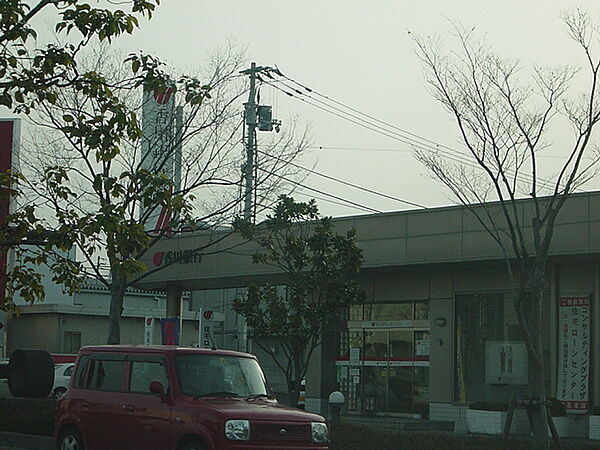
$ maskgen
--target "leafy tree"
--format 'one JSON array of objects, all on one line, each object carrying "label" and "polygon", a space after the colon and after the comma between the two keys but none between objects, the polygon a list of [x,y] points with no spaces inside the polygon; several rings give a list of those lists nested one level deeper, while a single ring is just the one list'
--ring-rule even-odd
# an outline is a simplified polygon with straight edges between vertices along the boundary
[{"label": "leafy tree", "polygon": [[[56,103],[61,89],[68,88],[75,89],[102,104],[103,118],[97,118],[99,133],[90,139],[98,139],[93,148],[99,160],[110,158],[115,152],[115,146],[99,137],[112,135],[117,143],[124,136],[139,136],[139,128],[134,118],[113,95],[111,87],[101,75],[93,71],[79,71],[78,56],[93,40],[110,41],[123,34],[130,34],[139,26],[140,18],[151,17],[160,0],[134,0],[120,4],[129,6],[128,10],[117,7],[109,0],[98,2],[98,8],[77,0],[40,0],[35,2],[16,0],[7,0],[0,3],[0,104],[15,113],[29,114],[34,109]],[[6,221],[0,225],[0,241],[3,253],[26,246],[40,246],[43,251],[34,256],[25,256],[21,262],[48,263],[52,248],[69,249],[74,243],[65,227],[49,233],[46,221],[39,217],[33,205],[25,203],[9,214]],[[9,293],[20,292],[24,300],[31,301],[43,298],[44,294],[39,275],[22,265],[17,264],[10,269],[6,277]],[[152,58],[142,55],[131,59],[138,67],[138,81],[157,86],[164,82]],[[33,21],[43,13],[53,21],[58,37],[68,38],[68,43],[40,43]],[[21,194],[23,177],[16,172],[2,174],[0,181],[0,194],[13,200]],[[56,260],[53,264],[56,281],[65,282],[73,289],[80,268],[73,262]],[[81,129],[73,127],[63,130],[71,139],[82,139]],[[0,309],[12,309],[14,305],[9,298],[0,300]],[[51,177],[56,184],[61,181],[61,173],[56,173]]]},{"label": "leafy tree", "polygon": [[[448,155],[444,148],[437,152],[418,151],[417,156],[431,171],[432,175],[445,184],[459,201],[469,209],[502,251],[510,283],[510,293],[528,351],[530,375],[529,394],[544,403],[547,399],[546,382],[547,369],[544,361],[542,309],[546,301],[545,291],[548,257],[557,218],[563,206],[573,192],[594,175],[598,156],[594,153],[592,134],[600,118],[598,98],[600,59],[592,49],[598,42],[598,31],[586,13],[578,10],[564,15],[567,32],[581,50],[587,75],[585,93],[572,95],[572,82],[579,69],[573,67],[533,68],[531,84],[523,83],[524,75],[519,62],[500,57],[485,44],[476,39],[473,31],[456,26],[453,33],[457,46],[453,52],[445,52],[441,39],[415,37],[417,53],[423,64],[433,95],[455,119],[465,151],[461,154]],[[563,164],[554,176],[546,178],[541,175],[540,157],[550,145],[550,132],[567,136],[572,131],[572,140],[565,148]],[[547,408],[540,408],[533,416],[533,433],[540,449],[548,446]],[[523,196],[530,197],[531,208],[524,211]],[[562,129],[566,121],[570,125]]]},{"label": "leafy tree", "polygon": [[[102,103],[75,89],[63,88],[54,103],[38,109],[30,115],[31,121],[40,129],[27,144],[27,158],[24,163],[30,181],[29,190],[49,208],[60,229],[74,230],[70,236],[84,260],[82,273],[98,280],[111,292],[110,319],[107,341],[112,344],[120,342],[120,321],[126,289],[167,266],[147,268],[139,261],[159,240],[182,230],[194,230],[199,226],[206,230],[229,223],[240,202],[239,191],[241,156],[238,137],[242,123],[239,116],[240,97],[245,91],[245,83],[238,76],[245,55],[232,43],[224,49],[213,53],[200,76],[208,80],[206,85],[200,84],[197,76],[164,77],[174,92],[181,119],[170,117],[167,121],[181,120],[176,132],[169,125],[155,136],[128,135],[117,141],[110,139],[110,129],[103,128],[98,118],[104,116]],[[95,46],[80,62],[80,67],[103,73],[113,95],[136,121],[148,97],[140,95],[138,56],[129,56],[130,66],[123,66],[121,55],[106,46]],[[293,134],[283,133],[272,143],[271,152],[275,157],[263,165],[274,172],[303,148],[303,141],[295,142]],[[160,229],[152,229],[149,219],[161,207],[171,217]],[[103,140],[115,147],[112,155],[99,159],[94,147]],[[222,237],[193,250],[197,257],[208,252]],[[152,151],[160,147],[159,156],[151,160],[145,156],[144,145]],[[262,188],[275,189],[277,184],[270,179],[263,179]],[[180,170],[175,167],[174,159],[181,159]],[[162,67],[158,60],[149,60],[158,68]],[[158,145],[159,139],[167,145]]]},{"label": "leafy tree", "polygon": [[[357,247],[354,229],[342,234],[337,234],[329,218],[320,218],[315,201],[296,203],[293,198],[283,195],[268,218],[257,226],[241,220],[236,221],[235,227],[245,238],[256,242],[258,249],[253,258],[254,263],[274,266],[283,273],[285,289],[273,284],[249,286],[246,295],[233,301],[233,309],[244,317],[255,343],[270,356],[285,376],[292,405],[297,405],[301,381],[305,376],[312,354],[322,340],[324,333],[334,330],[336,325],[340,323],[340,315],[352,304],[362,302],[363,294],[357,286],[357,278],[363,259],[361,250]],[[280,361],[273,348],[263,343],[260,338],[275,338],[285,357]]]}]

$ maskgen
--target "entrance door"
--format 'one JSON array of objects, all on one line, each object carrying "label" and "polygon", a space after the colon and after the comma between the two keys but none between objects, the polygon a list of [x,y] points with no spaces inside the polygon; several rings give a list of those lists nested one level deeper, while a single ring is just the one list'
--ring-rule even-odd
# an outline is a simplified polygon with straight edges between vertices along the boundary
[{"label": "entrance door", "polygon": [[362,393],[364,401],[364,413],[395,413],[404,414],[425,413],[427,408],[429,380],[429,331],[417,331],[413,329],[391,329],[389,330],[364,330],[364,349],[362,383]]}]

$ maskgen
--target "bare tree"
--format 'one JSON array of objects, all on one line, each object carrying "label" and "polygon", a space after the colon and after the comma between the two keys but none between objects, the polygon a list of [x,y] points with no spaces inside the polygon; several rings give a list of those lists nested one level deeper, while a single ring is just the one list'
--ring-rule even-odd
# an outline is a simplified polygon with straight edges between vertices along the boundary
[{"label": "bare tree", "polygon": [[[528,83],[522,81],[527,75],[518,61],[502,58],[475,37],[474,32],[455,24],[451,33],[457,45],[452,51],[446,51],[440,39],[415,37],[416,52],[424,67],[427,81],[434,96],[455,119],[465,151],[462,155],[447,152],[442,148],[435,152],[416,151],[417,158],[430,170],[434,177],[447,186],[458,200],[470,210],[502,251],[510,283],[511,295],[529,356],[530,394],[544,404],[547,399],[544,354],[542,335],[542,308],[545,301],[544,290],[549,248],[551,244],[557,216],[570,195],[595,174],[598,153],[592,143],[592,133],[600,118],[598,98],[598,80],[600,61],[591,48],[598,42],[597,30],[586,13],[578,10],[563,14],[568,34],[582,51],[588,86],[583,94],[571,96],[571,85],[580,69],[571,67],[543,68],[533,66]],[[539,161],[540,154],[551,145],[552,132],[565,122],[566,117],[573,132],[560,171],[548,177],[543,177]],[[534,416],[532,425],[534,437],[541,449],[548,446],[547,410],[542,406]],[[530,214],[523,215],[523,204],[520,200],[525,196],[529,197],[533,208]]]},{"label": "bare tree", "polygon": [[[109,157],[99,158],[92,149],[96,142],[95,123],[103,121],[103,106],[79,91],[65,89],[59,94],[55,104],[45,106],[30,117],[39,132],[32,133],[25,164],[29,173],[30,189],[51,212],[58,228],[77,229],[71,236],[83,258],[88,275],[97,279],[111,291],[109,343],[118,343],[120,339],[119,325],[126,289],[164,266],[149,270],[139,260],[160,239],[173,233],[201,228],[207,230],[229,226],[232,218],[239,211],[242,156],[241,138],[243,125],[240,113],[241,97],[247,91],[245,80],[239,76],[245,53],[233,44],[210,56],[205,69],[195,76],[183,75],[174,78],[177,82],[175,95],[182,107],[181,126],[177,132],[164,132],[160,155],[149,162],[143,150],[144,140],[151,149],[157,144],[150,137],[132,133],[114,144],[109,139],[101,145],[115,146]],[[138,120],[144,101],[138,79],[129,67],[122,65],[123,58],[106,46],[96,48],[82,64],[107,77],[120,102],[127,104],[132,120]],[[280,159],[291,160],[307,146],[305,141],[284,133],[273,140],[272,150]],[[159,229],[148,229],[147,222],[158,208],[163,208],[171,217]],[[211,252],[211,247],[223,239],[221,235],[195,251],[197,256]],[[161,66],[158,61],[131,56],[132,65],[141,64]],[[202,101],[190,101],[186,93],[205,91]],[[64,131],[74,126],[81,130],[80,137],[65,136]],[[181,173],[173,173],[173,161],[178,157],[181,161]],[[261,186],[277,187],[277,181],[264,180]],[[99,257],[106,258],[108,271]],[[198,85],[198,79],[206,80],[206,85]],[[98,133],[103,140],[108,136]]]}]

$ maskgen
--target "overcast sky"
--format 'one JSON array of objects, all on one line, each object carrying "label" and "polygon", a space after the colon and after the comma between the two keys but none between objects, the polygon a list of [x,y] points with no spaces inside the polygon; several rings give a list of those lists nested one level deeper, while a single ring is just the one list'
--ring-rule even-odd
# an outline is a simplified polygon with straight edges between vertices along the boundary
[{"label": "overcast sky", "polygon": [[[533,63],[553,65],[580,62],[575,56],[576,46],[566,38],[559,13],[566,8],[579,6],[597,16],[600,8],[597,1],[537,0],[502,0],[404,1],[306,0],[302,2],[163,0],[153,19],[143,24],[135,35],[117,43],[127,51],[141,49],[156,54],[177,68],[192,68],[201,66],[208,53],[233,38],[246,47],[249,60],[261,65],[277,65],[284,74],[337,101],[408,131],[449,146],[460,147],[453,121],[428,93],[420,64],[413,52],[414,47],[409,33],[447,35],[450,21],[459,21],[467,27],[473,26],[503,55],[519,58],[527,65]],[[314,148],[299,161],[321,172],[384,193],[430,207],[455,203],[449,195],[411,155],[409,146],[356,125],[281,94],[263,89],[262,100],[274,104],[274,116],[284,121],[298,113],[309,125]],[[305,184],[382,211],[403,210],[411,206],[361,192],[312,175]],[[359,210],[319,200],[321,212],[331,215],[360,214]],[[548,155],[560,155],[561,149],[547,149]],[[599,182],[589,188],[600,189]]]}]

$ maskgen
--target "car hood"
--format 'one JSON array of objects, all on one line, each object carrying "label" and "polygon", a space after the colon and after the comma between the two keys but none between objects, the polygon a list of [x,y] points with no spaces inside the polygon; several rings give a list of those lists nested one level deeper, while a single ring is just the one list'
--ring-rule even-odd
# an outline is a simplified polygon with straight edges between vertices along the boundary
[{"label": "car hood", "polygon": [[208,398],[194,400],[195,403],[205,408],[211,409],[223,416],[226,420],[236,418],[254,420],[277,421],[304,422],[324,422],[323,416],[288,407],[268,400],[256,399],[251,400],[234,398],[220,399]]}]

